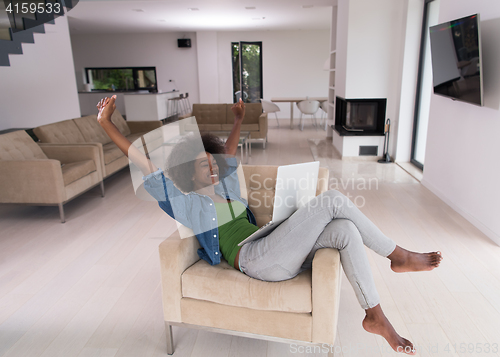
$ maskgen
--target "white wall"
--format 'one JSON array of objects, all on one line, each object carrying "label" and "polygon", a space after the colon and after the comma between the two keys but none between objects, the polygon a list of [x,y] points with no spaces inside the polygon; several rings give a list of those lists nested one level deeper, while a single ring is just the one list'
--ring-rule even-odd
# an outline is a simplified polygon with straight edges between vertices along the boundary
[{"label": "white wall", "polygon": [[[157,73],[158,89],[164,92],[174,89],[189,93],[191,103],[199,101],[197,51],[196,33],[178,33],[169,32],[165,33],[131,34],[73,35],[71,39],[73,48],[74,66],[73,70],[80,82],[85,67],[124,67],[155,66]],[[177,38],[191,38],[192,48],[177,48]],[[175,84],[169,80],[175,80]]]},{"label": "white wall", "polygon": [[[387,98],[386,118],[390,118],[395,130],[399,119],[400,88],[402,67],[402,59],[404,51],[404,39],[406,28],[406,1],[396,0],[380,0],[376,1],[356,0],[349,0],[349,27],[347,55],[346,84],[345,94],[347,98]],[[394,140],[391,141],[390,154],[394,155]]]},{"label": "white wall", "polygon": [[484,80],[484,108],[432,95],[425,161],[423,184],[465,217],[500,245],[500,210],[498,205],[500,200],[500,166],[498,162],[500,150],[500,141],[498,137],[500,130],[500,2],[493,0],[470,1],[466,0],[441,0],[439,15],[440,23],[477,13],[481,16],[482,45]]},{"label": "white wall", "polygon": [[337,54],[336,87],[338,95],[345,98],[387,98],[386,118],[391,118],[391,138],[389,151],[390,155],[394,157],[396,147],[400,110],[400,105],[405,53],[405,42],[407,30],[407,25],[416,26],[415,22],[408,16],[408,12],[415,9],[409,5],[410,0],[381,0],[377,1],[359,0],[338,0]]},{"label": "white wall", "polygon": [[[244,32],[217,32],[217,48],[218,66],[212,70],[218,74],[218,88],[214,88],[218,95],[218,102],[223,103],[232,102],[233,95],[231,53],[231,42],[244,41],[262,41],[263,71],[263,89],[264,99],[269,99],[273,97],[302,96],[327,96],[328,82],[328,71],[323,70],[324,64],[329,55],[330,41],[330,30],[305,31],[266,31]],[[282,111],[277,115],[281,118],[290,118],[289,103],[277,103]],[[293,114],[297,118],[297,109]]]},{"label": "white wall", "polygon": [[10,67],[0,67],[0,130],[11,128],[32,128],[37,126],[80,116],[80,111],[73,65],[73,60],[67,18],[65,16],[56,18],[55,25],[45,24],[45,34],[34,34],[35,44],[22,44],[23,50],[23,55],[10,55]]},{"label": "white wall", "polygon": [[197,32],[197,45],[199,84],[199,99],[200,103],[218,103],[219,99],[218,90],[219,86],[218,65],[218,53],[217,48],[218,44],[217,39],[217,32],[213,31],[204,31],[202,32]]}]

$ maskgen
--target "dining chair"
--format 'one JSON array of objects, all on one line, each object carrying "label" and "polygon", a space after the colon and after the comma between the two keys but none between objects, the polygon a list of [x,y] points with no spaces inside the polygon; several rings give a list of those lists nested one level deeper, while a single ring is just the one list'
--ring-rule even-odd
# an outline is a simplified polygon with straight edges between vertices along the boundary
[{"label": "dining chair", "polygon": [[279,129],[279,121],[277,116],[277,112],[281,110],[280,109],[279,106],[272,102],[262,99],[261,100],[262,108],[264,113],[274,113],[276,117],[277,123]]},{"label": "dining chair", "polygon": [[300,120],[300,129],[302,132],[303,128],[303,115],[311,115],[311,116],[314,120],[314,126],[316,121],[315,116],[315,114],[318,110],[320,106],[320,102],[315,100],[305,100],[297,103],[297,106],[301,113]]},{"label": "dining chair", "polygon": [[323,118],[324,120],[324,130],[328,129],[327,128],[328,116],[328,101],[321,101],[320,103],[320,107],[322,110],[320,121],[320,125],[323,124]]}]

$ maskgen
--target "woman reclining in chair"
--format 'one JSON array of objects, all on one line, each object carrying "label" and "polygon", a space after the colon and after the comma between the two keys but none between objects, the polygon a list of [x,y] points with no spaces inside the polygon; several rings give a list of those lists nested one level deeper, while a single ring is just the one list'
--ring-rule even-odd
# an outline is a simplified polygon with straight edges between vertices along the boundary
[{"label": "woman reclining in chair", "polygon": [[396,272],[428,271],[438,267],[442,258],[440,252],[422,253],[410,252],[396,245],[394,241],[387,237],[345,196],[334,190],[327,191],[312,199],[307,206],[299,209],[266,237],[249,242],[239,247],[239,243],[258,229],[255,219],[246,202],[240,195],[235,156],[238,144],[241,125],[245,114],[245,106],[241,100],[231,108],[236,118],[231,133],[225,144],[218,138],[210,135],[202,135],[203,147],[189,139],[182,141],[173,148],[168,160],[168,178],[143,154],[138,151],[119,131],[110,119],[115,107],[115,96],[100,101],[97,106],[99,110],[98,121],[109,136],[129,159],[143,171],[146,190],[159,202],[161,208],[180,223],[193,229],[202,248],[198,252],[200,257],[212,265],[220,263],[221,255],[234,267],[250,277],[267,281],[278,281],[290,279],[311,267],[314,253],[321,248],[335,248],[339,250],[342,266],[366,315],[362,323],[364,330],[383,336],[395,351],[415,354],[413,344],[397,334],[380,307],[380,299],[375,286],[364,245],[391,261],[391,269]]}]

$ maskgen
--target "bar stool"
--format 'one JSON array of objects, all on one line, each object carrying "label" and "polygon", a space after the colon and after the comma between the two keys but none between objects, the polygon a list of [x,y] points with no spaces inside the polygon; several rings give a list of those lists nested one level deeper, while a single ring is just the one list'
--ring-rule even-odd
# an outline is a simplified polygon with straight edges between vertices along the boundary
[{"label": "bar stool", "polygon": [[181,108],[180,109],[180,114],[183,115],[191,113],[191,106],[189,100],[189,93],[184,93],[186,94],[180,94],[180,100],[179,104]]}]

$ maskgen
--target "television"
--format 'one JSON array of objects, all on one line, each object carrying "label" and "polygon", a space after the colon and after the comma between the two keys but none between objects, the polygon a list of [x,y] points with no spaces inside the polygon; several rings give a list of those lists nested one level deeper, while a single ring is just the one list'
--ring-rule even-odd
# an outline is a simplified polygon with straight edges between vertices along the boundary
[{"label": "television", "polygon": [[430,27],[430,37],[434,93],[457,100],[483,106],[483,76],[481,52],[481,42],[479,13],[469,16]]}]

